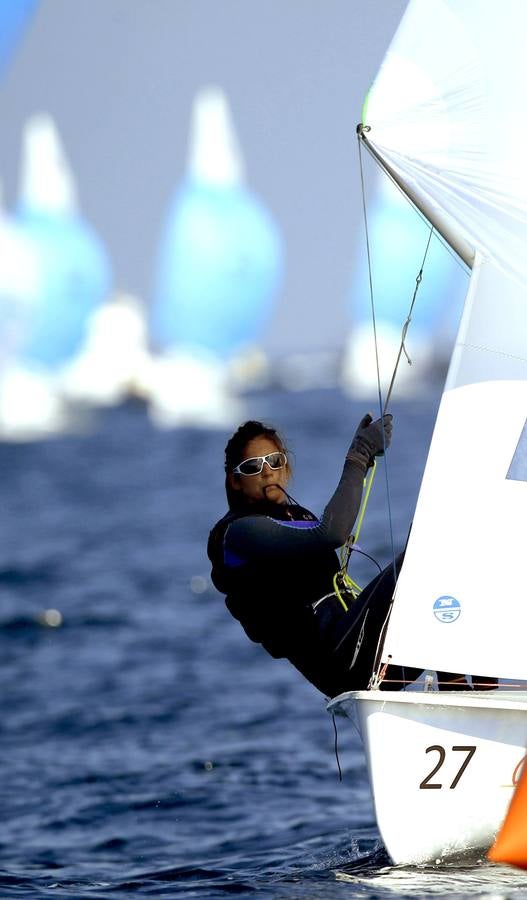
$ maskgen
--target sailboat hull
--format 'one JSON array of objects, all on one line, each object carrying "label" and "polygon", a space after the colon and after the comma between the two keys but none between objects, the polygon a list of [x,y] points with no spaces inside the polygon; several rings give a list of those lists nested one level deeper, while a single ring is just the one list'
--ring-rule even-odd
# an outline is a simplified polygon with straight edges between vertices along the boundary
[{"label": "sailboat hull", "polygon": [[359,731],[365,748],[378,827],[388,853],[396,864],[437,863],[447,858],[484,852],[491,846],[504,818],[526,755],[527,735],[527,691],[461,692],[417,692],[361,691],[341,694],[329,703],[328,711],[352,718]]}]

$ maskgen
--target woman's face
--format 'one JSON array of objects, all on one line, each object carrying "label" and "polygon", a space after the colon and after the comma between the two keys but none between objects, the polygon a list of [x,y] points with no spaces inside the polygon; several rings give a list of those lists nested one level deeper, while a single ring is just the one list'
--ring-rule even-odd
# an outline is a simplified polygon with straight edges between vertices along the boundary
[{"label": "woman's face", "polygon": [[[272,469],[265,461],[262,470],[259,474],[247,475],[229,473],[229,480],[231,487],[242,492],[246,499],[250,502],[258,502],[266,499],[278,503],[288,502],[284,491],[289,479],[289,472],[287,466],[277,469]],[[259,436],[249,441],[245,447],[242,460],[265,455],[275,452],[280,449],[272,439],[264,436]]]}]

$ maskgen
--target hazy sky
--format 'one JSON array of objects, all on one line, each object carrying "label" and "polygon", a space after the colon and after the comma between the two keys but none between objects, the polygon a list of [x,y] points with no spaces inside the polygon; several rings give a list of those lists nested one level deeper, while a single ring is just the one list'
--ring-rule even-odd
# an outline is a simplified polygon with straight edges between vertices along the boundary
[{"label": "hazy sky", "polygon": [[24,121],[32,112],[47,111],[55,118],[77,179],[83,213],[98,231],[112,255],[116,287],[149,299],[161,222],[173,190],[184,174],[191,103],[196,90],[213,82],[227,91],[245,160],[249,185],[269,207],[286,237],[287,281],[263,341],[269,351],[339,347],[348,325],[345,305],[353,253],[361,218],[355,129],[365,94],[407,4],[404,0],[157,0],[43,0],[0,86],[0,170],[8,208],[15,202],[21,132]]}]

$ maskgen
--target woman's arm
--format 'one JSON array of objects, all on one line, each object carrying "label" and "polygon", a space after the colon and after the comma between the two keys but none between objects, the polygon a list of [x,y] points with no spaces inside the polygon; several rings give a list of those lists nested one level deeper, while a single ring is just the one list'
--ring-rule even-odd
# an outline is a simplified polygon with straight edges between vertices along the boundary
[{"label": "woman's arm", "polygon": [[284,521],[264,515],[247,516],[236,520],[228,527],[225,537],[226,558],[231,557],[241,562],[269,557],[275,559],[289,557],[324,548],[336,549],[344,544],[352,529],[360,507],[365,475],[375,456],[382,455],[391,442],[392,417],[389,413],[374,422],[368,413],[361,420],[348,450],[341,478],[335,492],[326,507],[320,521]]}]

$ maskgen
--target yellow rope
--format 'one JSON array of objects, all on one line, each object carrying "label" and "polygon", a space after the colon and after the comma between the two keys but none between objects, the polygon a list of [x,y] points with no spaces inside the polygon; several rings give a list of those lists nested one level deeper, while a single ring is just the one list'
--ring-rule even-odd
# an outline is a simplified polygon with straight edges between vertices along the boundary
[{"label": "yellow rope", "polygon": [[355,533],[351,535],[352,544],[356,542],[358,539],[365,513],[366,507],[368,502],[377,465],[375,458],[371,469],[365,479],[363,495],[361,506],[357,519],[357,527]]},{"label": "yellow rope", "polygon": [[335,574],[333,580],[334,593],[346,612],[349,608],[341,594],[344,592],[352,595],[353,601],[357,598],[362,589],[350,576],[347,571],[348,564],[353,547],[357,540],[361,529],[372,486],[373,481],[376,469],[376,462],[375,458],[372,466],[364,481],[364,489],[361,504],[357,518],[357,527],[354,533],[351,534],[345,544],[341,549],[341,553],[340,557],[341,567]]}]

